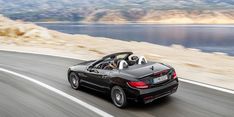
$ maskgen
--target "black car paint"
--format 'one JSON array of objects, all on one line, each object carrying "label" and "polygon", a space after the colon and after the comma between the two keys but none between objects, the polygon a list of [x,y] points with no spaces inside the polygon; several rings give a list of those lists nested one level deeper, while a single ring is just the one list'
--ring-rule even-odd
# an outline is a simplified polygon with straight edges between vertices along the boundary
[{"label": "black car paint", "polygon": [[[149,62],[146,64],[130,66],[129,68],[121,70],[116,69],[110,70],[106,70],[100,69],[90,68],[96,61],[88,61],[81,63],[74,66],[70,67],[68,71],[68,76],[70,72],[75,72],[80,78],[80,85],[97,91],[105,93],[109,93],[112,87],[115,85],[122,87],[125,92],[128,99],[131,99],[137,101],[142,101],[146,103],[153,101],[153,100],[163,96],[169,95],[173,93],[177,90],[178,84],[178,78],[174,79],[171,78],[165,82],[156,85],[147,89],[141,89],[133,88],[126,83],[129,81],[138,81],[142,80],[146,77],[165,70],[169,70],[173,71],[175,70],[171,66],[167,65],[161,63]],[[150,95],[152,95],[157,96],[146,100],[143,98]],[[168,92],[165,95],[164,92]]]},{"label": "black car paint", "polygon": [[[121,71],[124,72],[126,74],[132,75],[135,78],[141,78],[145,76],[150,75],[150,74],[159,72],[165,70],[170,69],[170,68],[160,63],[149,62],[146,64],[136,65],[132,66],[127,69]],[[153,70],[152,68],[153,66]]]},{"label": "black car paint", "polygon": [[[167,82],[162,85],[160,85],[156,87],[145,89],[139,89],[129,88],[125,88],[124,90],[128,98],[128,99],[138,102],[148,103],[154,101],[154,100],[171,94],[175,92],[176,92],[176,91],[178,87],[178,78],[171,80]],[[144,99],[145,97],[149,97],[147,96],[152,96],[152,97],[148,99]]]}]

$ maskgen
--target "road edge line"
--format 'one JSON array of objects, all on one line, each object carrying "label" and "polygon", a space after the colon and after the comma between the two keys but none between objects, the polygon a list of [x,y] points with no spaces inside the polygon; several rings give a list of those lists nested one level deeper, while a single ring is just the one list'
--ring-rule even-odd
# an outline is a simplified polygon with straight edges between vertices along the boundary
[{"label": "road edge line", "polygon": [[[234,94],[234,90],[225,88],[223,87],[221,87],[213,85],[200,82],[192,80],[190,80],[183,78],[179,78],[180,81],[192,84],[199,85],[197,86],[202,86],[208,88],[213,89],[224,92],[232,94]],[[80,58],[76,58],[64,56],[56,55],[48,54],[29,52],[24,51],[26,52],[21,51],[11,50],[1,49],[0,47],[0,51],[11,52],[13,52],[25,54],[29,54],[40,55],[45,56],[58,57],[62,58],[75,59],[80,60],[78,59],[82,60]]]},{"label": "road edge line", "polygon": [[41,86],[42,87],[46,88],[47,89],[64,97],[79,104],[88,109],[94,112],[103,117],[114,117],[114,116],[109,114],[106,112],[104,112],[104,111],[97,108],[79,99],[64,92],[51,86],[39,81],[24,75],[20,74],[16,72],[12,71],[2,68],[0,68],[0,71],[14,75],[22,78],[29,81]]},{"label": "road edge line", "polygon": [[227,93],[234,94],[234,90],[228,89],[221,87],[216,86],[208,84],[195,81],[191,80],[188,80],[183,78],[179,78],[179,82],[180,81],[192,84],[204,87],[216,90]]}]

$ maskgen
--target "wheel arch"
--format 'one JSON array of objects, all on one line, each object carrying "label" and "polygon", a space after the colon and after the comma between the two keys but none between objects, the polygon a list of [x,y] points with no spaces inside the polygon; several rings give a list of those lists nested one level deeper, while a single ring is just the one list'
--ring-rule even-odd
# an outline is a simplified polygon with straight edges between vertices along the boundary
[{"label": "wheel arch", "polygon": [[77,72],[73,70],[69,69],[67,73],[67,79],[70,84],[70,79],[69,78],[71,77],[69,77],[72,72],[73,72],[78,76],[79,76]]},{"label": "wheel arch", "polygon": [[127,88],[127,83],[126,85],[127,81],[127,80],[124,79],[119,77],[115,77],[117,78],[112,78],[110,82],[109,89],[110,89],[109,92],[110,93],[112,88],[115,86],[119,86],[120,87],[125,91],[125,88]]}]

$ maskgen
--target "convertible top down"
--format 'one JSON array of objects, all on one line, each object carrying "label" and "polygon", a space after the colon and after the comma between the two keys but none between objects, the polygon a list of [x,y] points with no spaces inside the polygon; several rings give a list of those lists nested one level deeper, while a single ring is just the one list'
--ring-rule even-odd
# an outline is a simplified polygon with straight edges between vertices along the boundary
[{"label": "convertible top down", "polygon": [[97,91],[109,94],[115,106],[121,108],[126,106],[128,101],[131,100],[138,102],[148,103],[153,101],[156,99],[167,96],[177,91],[178,85],[178,79],[176,74],[175,69],[168,65],[161,63],[157,62],[153,62],[147,61],[144,56],[136,56],[131,52],[119,52],[121,53],[116,53],[108,55],[98,60],[87,61],[73,66],[69,68],[68,73],[68,80],[72,88],[76,90],[83,86]]}]

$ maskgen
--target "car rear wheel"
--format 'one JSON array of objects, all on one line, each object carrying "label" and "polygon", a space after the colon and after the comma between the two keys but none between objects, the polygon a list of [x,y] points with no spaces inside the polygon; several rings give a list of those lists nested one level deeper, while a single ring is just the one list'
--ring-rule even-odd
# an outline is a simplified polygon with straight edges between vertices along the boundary
[{"label": "car rear wheel", "polygon": [[114,86],[111,90],[111,98],[115,106],[120,107],[118,108],[122,108],[126,107],[127,103],[127,101],[125,93],[122,88],[118,86]]},{"label": "car rear wheel", "polygon": [[69,81],[71,85],[72,88],[76,90],[79,89],[80,85],[80,80],[78,76],[75,74],[77,73],[71,72],[69,76]]}]

